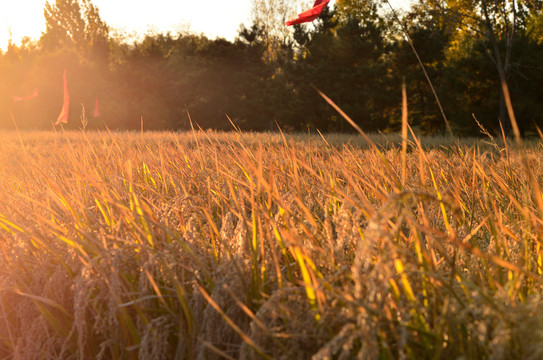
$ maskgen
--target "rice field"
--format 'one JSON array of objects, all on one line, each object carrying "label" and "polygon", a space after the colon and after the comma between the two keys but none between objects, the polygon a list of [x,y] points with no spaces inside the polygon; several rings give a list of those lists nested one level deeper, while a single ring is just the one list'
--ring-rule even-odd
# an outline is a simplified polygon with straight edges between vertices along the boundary
[{"label": "rice field", "polygon": [[369,143],[360,136],[199,132],[181,133],[43,132],[0,132],[0,359],[529,359],[543,359],[543,195],[543,141],[539,138],[521,146],[494,139],[410,138],[404,150],[400,136],[374,135]]}]

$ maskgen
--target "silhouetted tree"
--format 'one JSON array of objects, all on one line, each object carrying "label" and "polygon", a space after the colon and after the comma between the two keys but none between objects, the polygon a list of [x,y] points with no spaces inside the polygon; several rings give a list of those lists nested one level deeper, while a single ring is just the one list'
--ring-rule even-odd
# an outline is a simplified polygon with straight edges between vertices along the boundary
[{"label": "silhouetted tree", "polygon": [[97,7],[89,0],[55,0],[54,4],[46,2],[44,10],[44,14],[46,22],[46,30],[41,40],[45,48],[52,49],[64,46],[69,46],[73,47],[82,55],[89,58],[104,57],[108,47],[107,42],[109,34],[109,28],[100,17]]}]

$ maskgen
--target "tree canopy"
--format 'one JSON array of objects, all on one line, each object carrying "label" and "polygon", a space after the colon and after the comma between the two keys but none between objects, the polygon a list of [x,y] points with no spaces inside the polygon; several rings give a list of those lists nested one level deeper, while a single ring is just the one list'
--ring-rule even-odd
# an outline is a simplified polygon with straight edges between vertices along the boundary
[{"label": "tree canopy", "polygon": [[[287,27],[283,24],[307,3],[254,0],[252,22],[241,26],[236,40],[214,39],[188,33],[150,33],[140,40],[127,40],[114,35],[91,0],[56,0],[45,5],[46,31],[38,41],[9,46],[0,56],[0,128],[13,127],[10,110],[21,128],[50,129],[62,103],[62,73],[66,68],[72,101],[68,128],[80,128],[81,103],[86,109],[90,128],[138,129],[143,118],[147,129],[186,129],[190,127],[188,116],[201,128],[232,129],[231,121],[238,127],[248,130],[275,130],[278,124],[283,130],[351,131],[350,127],[321,99],[315,89],[323,90],[366,131],[396,131],[400,123],[401,85],[405,78],[408,93],[411,125],[425,133],[444,132],[445,126],[431,89],[409,42],[414,46],[456,134],[474,134],[478,126],[473,117],[489,131],[497,133],[508,124],[504,101],[503,79],[507,85],[521,132],[528,133],[543,124],[541,107],[543,103],[538,87],[543,74],[543,20],[540,1],[449,1],[441,0],[421,1],[399,15],[399,24],[382,1],[339,0],[313,23]],[[13,97],[32,93],[39,88],[39,96],[15,102]],[[92,107],[100,105],[99,117],[92,117]]]}]

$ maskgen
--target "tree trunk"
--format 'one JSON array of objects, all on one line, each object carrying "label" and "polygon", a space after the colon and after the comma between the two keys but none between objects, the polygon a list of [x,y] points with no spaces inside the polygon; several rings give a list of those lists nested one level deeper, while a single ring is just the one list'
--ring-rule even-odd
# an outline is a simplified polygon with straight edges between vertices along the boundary
[{"label": "tree trunk", "polygon": [[[500,98],[500,120],[507,134],[507,129],[512,129],[514,135],[517,141],[521,143],[521,138],[510,95],[508,84],[508,78],[510,55],[514,36],[508,39],[507,50],[505,58],[505,67],[502,61],[497,39],[494,32],[494,27],[489,15],[486,1],[482,0],[482,7],[488,32],[494,52],[495,62],[498,72],[501,85]],[[502,118],[502,102],[505,111]]]}]

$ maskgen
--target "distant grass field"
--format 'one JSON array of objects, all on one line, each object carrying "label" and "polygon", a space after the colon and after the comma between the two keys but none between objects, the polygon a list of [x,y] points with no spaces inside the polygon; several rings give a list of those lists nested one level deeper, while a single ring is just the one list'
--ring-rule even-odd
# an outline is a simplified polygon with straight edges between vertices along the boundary
[{"label": "distant grass field", "polygon": [[404,153],[399,136],[372,136],[375,145],[368,145],[360,136],[215,133],[8,133],[0,133],[0,358],[5,359],[521,359],[543,359],[543,247],[543,141],[536,140],[521,148],[492,139],[462,141],[440,138],[411,139]]}]

